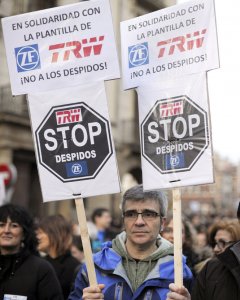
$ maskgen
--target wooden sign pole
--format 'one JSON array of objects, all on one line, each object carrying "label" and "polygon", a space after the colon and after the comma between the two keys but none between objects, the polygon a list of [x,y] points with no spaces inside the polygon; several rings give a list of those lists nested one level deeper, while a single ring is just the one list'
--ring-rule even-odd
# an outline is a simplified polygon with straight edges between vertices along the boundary
[{"label": "wooden sign pole", "polygon": [[175,283],[178,287],[182,287],[183,285],[183,275],[182,254],[182,221],[181,200],[181,193],[180,189],[173,189],[173,223],[174,243],[174,265]]},{"label": "wooden sign pole", "polygon": [[82,242],[85,258],[86,265],[88,273],[88,275],[90,286],[96,286],[97,284],[96,274],[94,266],[92,251],[91,247],[89,234],[88,232],[87,223],[84,205],[83,200],[82,198],[75,199],[75,200],[77,215],[80,228],[80,231]]}]

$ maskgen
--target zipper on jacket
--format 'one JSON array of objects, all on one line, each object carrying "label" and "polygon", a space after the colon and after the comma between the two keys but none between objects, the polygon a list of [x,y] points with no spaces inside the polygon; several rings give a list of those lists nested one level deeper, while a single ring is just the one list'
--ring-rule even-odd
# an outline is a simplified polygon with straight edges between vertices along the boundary
[{"label": "zipper on jacket", "polygon": [[118,283],[115,288],[115,291],[114,300],[122,300],[123,285],[123,283]]},{"label": "zipper on jacket", "polygon": [[152,298],[153,291],[152,290],[148,290],[145,295],[144,300],[151,300]]}]

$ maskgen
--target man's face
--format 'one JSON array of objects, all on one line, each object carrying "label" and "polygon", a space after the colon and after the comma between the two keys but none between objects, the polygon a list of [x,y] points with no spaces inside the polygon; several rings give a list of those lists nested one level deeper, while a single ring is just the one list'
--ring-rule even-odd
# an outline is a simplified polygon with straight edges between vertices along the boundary
[{"label": "man's face", "polygon": [[[127,236],[127,240],[132,244],[138,246],[147,247],[151,247],[156,241],[158,235],[160,231],[161,223],[161,219],[159,215],[154,218],[149,218],[141,216],[139,213],[135,219],[130,217],[124,217],[124,221],[125,229]],[[157,201],[149,199],[145,199],[141,201],[133,201],[129,200],[125,202],[124,213],[131,212],[143,213],[144,212],[155,212],[156,214],[160,214],[160,209],[159,204]]]},{"label": "man's face", "polygon": [[106,212],[103,212],[101,216],[97,217],[96,217],[95,221],[97,228],[103,229],[107,229],[109,228],[111,224],[112,218],[109,212],[105,211]]},{"label": "man's face", "polygon": [[[173,244],[174,242],[174,235],[173,230],[174,226],[173,225],[173,219],[171,219],[168,224],[164,226],[163,231],[161,234],[161,236]],[[182,240],[184,244],[185,241],[185,235],[184,224],[182,224]]]}]

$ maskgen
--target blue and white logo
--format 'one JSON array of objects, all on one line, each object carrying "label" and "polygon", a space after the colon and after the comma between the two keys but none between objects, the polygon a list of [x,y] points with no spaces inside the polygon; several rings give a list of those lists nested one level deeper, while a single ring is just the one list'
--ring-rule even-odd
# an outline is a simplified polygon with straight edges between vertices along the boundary
[{"label": "blue and white logo", "polygon": [[15,48],[15,54],[17,66],[17,71],[20,72],[30,71],[31,70],[38,69],[41,67],[39,51],[38,46],[37,44],[32,44],[34,45],[31,45]]},{"label": "blue and white logo", "polygon": [[131,45],[128,49],[129,64],[129,68],[137,67],[138,66],[145,65],[149,63],[149,55],[148,44],[149,43],[145,42],[144,43],[132,46]]},{"label": "blue and white logo", "polygon": [[70,163],[66,163],[66,168],[68,178],[69,177],[80,177],[88,175],[88,172],[87,161],[76,161],[78,162]]},{"label": "blue and white logo", "polygon": [[166,169],[175,169],[184,168],[185,166],[185,160],[184,153],[182,152],[172,155],[170,154],[166,155],[165,159],[166,165]]}]

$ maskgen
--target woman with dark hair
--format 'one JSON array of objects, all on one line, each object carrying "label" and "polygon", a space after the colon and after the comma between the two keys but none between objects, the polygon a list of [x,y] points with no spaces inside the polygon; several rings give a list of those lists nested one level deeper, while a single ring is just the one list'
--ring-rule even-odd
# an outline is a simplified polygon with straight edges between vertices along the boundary
[{"label": "woman with dark hair", "polygon": [[75,271],[79,264],[79,263],[71,254],[70,250],[72,242],[72,227],[70,223],[61,215],[55,215],[53,216],[49,216],[41,220],[38,226],[37,234],[38,242],[39,240],[38,250],[47,254],[46,259],[50,262],[54,269],[56,273],[62,288],[64,299],[67,299],[71,289],[76,273]]},{"label": "woman with dark hair", "polygon": [[0,299],[17,300],[62,300],[61,289],[53,269],[50,264],[38,256],[36,246],[37,248],[37,240],[35,236],[33,225],[33,220],[26,210],[22,207],[10,204],[5,205],[0,207]]}]

